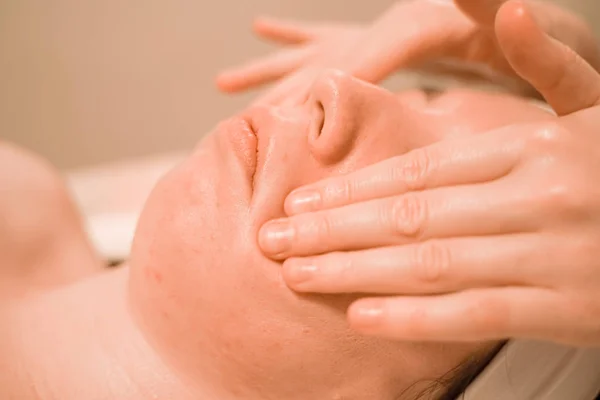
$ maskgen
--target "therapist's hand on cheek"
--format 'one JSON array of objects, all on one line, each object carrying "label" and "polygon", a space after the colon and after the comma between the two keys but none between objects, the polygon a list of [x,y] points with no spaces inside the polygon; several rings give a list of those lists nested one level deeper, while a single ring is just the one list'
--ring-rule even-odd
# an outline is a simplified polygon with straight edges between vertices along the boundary
[{"label": "therapist's hand on cheek", "polygon": [[265,223],[258,237],[264,252],[273,258],[283,260],[283,275],[288,285],[297,292],[364,293],[348,310],[349,324],[363,333],[404,340],[463,341],[517,337],[532,338],[582,345],[600,345],[600,105],[600,75],[565,46],[543,34],[523,5],[515,2],[502,8],[495,23],[500,43],[515,70],[541,92],[559,115],[555,120],[507,127],[477,136],[443,141],[341,177],[334,178],[296,190],[286,198],[287,223],[294,228],[284,251],[275,250],[286,236],[277,234],[277,224]]}]

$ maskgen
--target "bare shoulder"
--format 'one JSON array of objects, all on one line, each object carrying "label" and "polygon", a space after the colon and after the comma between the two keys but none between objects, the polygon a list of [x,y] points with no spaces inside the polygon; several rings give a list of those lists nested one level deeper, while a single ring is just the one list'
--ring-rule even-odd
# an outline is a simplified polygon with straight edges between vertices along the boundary
[{"label": "bare shoulder", "polygon": [[86,236],[77,210],[59,171],[41,157],[27,150],[0,140],[0,298],[62,283],[72,281],[99,269],[100,264],[95,256]]}]

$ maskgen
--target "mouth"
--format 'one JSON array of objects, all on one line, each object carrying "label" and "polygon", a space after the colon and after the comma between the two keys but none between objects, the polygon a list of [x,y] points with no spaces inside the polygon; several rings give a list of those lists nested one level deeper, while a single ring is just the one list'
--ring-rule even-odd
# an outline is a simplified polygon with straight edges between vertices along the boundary
[{"label": "mouth", "polygon": [[244,169],[247,179],[253,190],[254,184],[254,177],[256,172],[257,164],[258,138],[249,121],[244,118],[239,117],[235,117],[230,120],[226,133],[227,138],[231,145],[236,157]]}]

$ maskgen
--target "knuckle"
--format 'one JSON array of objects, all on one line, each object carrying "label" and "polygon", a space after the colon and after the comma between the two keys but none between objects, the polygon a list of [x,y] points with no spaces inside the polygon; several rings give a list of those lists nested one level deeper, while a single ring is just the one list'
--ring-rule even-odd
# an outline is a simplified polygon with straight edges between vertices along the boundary
[{"label": "knuckle", "polygon": [[417,245],[414,258],[412,265],[413,269],[412,274],[417,280],[429,283],[436,283],[448,277],[451,266],[451,254],[448,247],[436,241],[429,241]]},{"label": "knuckle", "polygon": [[392,181],[396,182],[400,182],[406,185],[409,190],[421,190],[425,187],[427,179],[430,176],[432,168],[432,159],[430,150],[420,149],[417,151],[413,151],[409,157],[399,157],[398,162],[392,169]]},{"label": "knuckle", "polygon": [[339,191],[341,200],[346,202],[351,203],[355,202],[356,197],[355,195],[356,191],[355,182],[351,179],[344,179],[341,184]]},{"label": "knuckle", "polygon": [[561,215],[569,214],[570,215],[582,215],[586,213],[587,207],[587,202],[584,190],[578,190],[573,184],[567,183],[564,181],[559,180],[548,185],[542,196],[542,201],[546,209],[553,213],[557,213]]},{"label": "knuckle", "polygon": [[550,206],[554,209],[564,209],[569,207],[574,200],[572,191],[568,185],[561,182],[558,182],[553,184],[548,187],[545,193],[545,199]]},{"label": "knuckle", "polygon": [[557,149],[563,147],[569,136],[569,131],[560,125],[554,122],[550,122],[542,124],[531,131],[533,132],[529,135],[527,142],[527,147],[532,151],[539,153],[539,152],[546,153]]},{"label": "knuckle", "polygon": [[335,292],[343,291],[345,292],[360,291],[364,284],[364,280],[361,278],[359,265],[354,258],[345,253],[340,251],[336,251],[319,256],[313,259],[313,263],[318,266],[319,273],[317,277],[319,283],[325,287],[333,288]]},{"label": "knuckle", "polygon": [[322,213],[315,218],[313,225],[313,230],[315,233],[313,236],[314,244],[321,248],[325,248],[331,243],[334,223],[331,217],[326,213]]},{"label": "knuckle", "polygon": [[419,238],[423,236],[427,217],[427,206],[425,201],[418,195],[408,194],[396,198],[391,201],[391,210],[384,215],[384,224],[388,219],[393,231],[397,235]]},{"label": "knuckle", "polygon": [[340,205],[354,203],[361,200],[358,194],[358,184],[352,178],[343,178],[341,179],[335,179],[328,181],[326,185],[316,187],[315,190],[320,198],[322,203],[321,206],[326,208],[333,207]]}]

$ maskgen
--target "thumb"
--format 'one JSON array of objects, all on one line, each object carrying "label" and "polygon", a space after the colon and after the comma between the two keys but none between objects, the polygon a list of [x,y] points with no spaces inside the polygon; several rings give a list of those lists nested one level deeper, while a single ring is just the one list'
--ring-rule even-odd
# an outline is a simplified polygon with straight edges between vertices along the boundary
[{"label": "thumb", "polygon": [[498,41],[508,61],[516,73],[523,79],[528,82],[540,93],[559,115],[565,115],[600,104],[600,74],[579,55],[569,47],[546,34],[539,26],[530,9],[520,0],[508,0],[500,9],[496,17],[495,29]]}]

